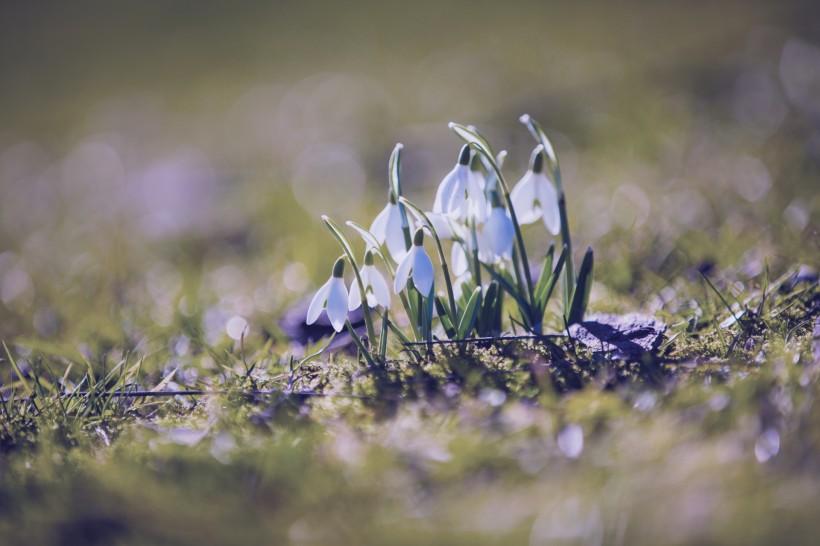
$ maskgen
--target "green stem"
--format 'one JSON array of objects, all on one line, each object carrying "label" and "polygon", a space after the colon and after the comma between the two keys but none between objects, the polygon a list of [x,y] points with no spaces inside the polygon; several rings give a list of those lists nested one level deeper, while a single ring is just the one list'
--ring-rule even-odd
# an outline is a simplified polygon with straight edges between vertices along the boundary
[{"label": "green stem", "polygon": [[478,240],[475,223],[473,220],[471,223],[471,232],[473,247],[473,262],[474,276],[475,282],[477,286],[481,286],[481,270],[479,256],[478,244]]},{"label": "green stem", "polygon": [[560,169],[556,161],[554,171],[554,175],[558,192],[558,202],[562,242],[567,250],[566,266],[564,272],[564,293],[565,309],[569,308],[573,294],[575,285],[575,271],[571,240],[566,209],[566,201],[564,192],[562,187]]}]

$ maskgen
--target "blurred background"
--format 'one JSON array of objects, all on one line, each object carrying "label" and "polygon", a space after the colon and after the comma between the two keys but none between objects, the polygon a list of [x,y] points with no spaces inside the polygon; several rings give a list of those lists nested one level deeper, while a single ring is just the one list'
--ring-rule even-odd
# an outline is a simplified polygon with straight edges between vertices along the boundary
[{"label": "blurred background", "polygon": [[[438,183],[455,162],[460,143],[445,125],[450,121],[475,124],[497,149],[509,150],[506,172],[511,184],[524,173],[533,142],[517,117],[528,112],[546,127],[554,139],[561,162],[577,250],[593,245],[598,256],[598,300],[611,293],[639,303],[693,270],[734,270],[739,278],[758,277],[767,262],[776,272],[799,263],[817,264],[820,161],[820,5],[810,1],[630,2],[312,2],[79,2],[61,3],[0,1],[0,338],[30,337],[67,341],[90,353],[139,346],[171,327],[201,331],[207,342],[239,338],[248,323],[251,335],[273,332],[280,312],[324,280],[338,251],[319,215],[368,224],[386,200],[387,160],[396,141],[404,143],[402,181],[409,196],[429,209]],[[547,232],[533,226],[525,234],[535,249],[547,248]],[[185,335],[167,340],[177,352],[185,350]]]}]

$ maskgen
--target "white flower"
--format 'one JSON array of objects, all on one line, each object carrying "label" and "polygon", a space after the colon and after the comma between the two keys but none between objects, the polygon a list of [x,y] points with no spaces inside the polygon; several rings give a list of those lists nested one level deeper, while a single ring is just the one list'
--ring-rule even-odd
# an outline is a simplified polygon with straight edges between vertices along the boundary
[{"label": "white flower", "polygon": [[560,230],[560,218],[558,206],[558,195],[550,180],[543,171],[543,155],[540,147],[534,151],[530,169],[522,178],[511,192],[511,199],[519,224],[530,224],[541,218],[548,231],[554,235],[558,234]]},{"label": "white flower", "polygon": [[412,274],[413,283],[417,290],[427,298],[432,293],[434,278],[434,272],[432,263],[423,246],[423,242],[424,232],[422,228],[418,228],[414,235],[413,246],[398,266],[395,276],[394,283],[394,291],[397,295],[406,286],[408,279]]},{"label": "white flower", "polygon": [[344,258],[339,258],[334,264],[331,278],[317,291],[309,306],[306,321],[308,325],[312,324],[317,320],[323,309],[327,309],[327,315],[335,331],[339,332],[344,328],[348,313],[348,293],[343,279],[344,267]]},{"label": "white flower", "polygon": [[497,258],[504,257],[502,258],[511,258],[515,234],[513,223],[507,211],[502,206],[494,206],[483,226],[483,236],[491,253]]},{"label": "white flower", "polygon": [[[380,305],[386,308],[390,308],[390,295],[388,285],[386,281],[379,271],[374,267],[372,251],[368,250],[365,256],[365,263],[360,272],[361,279],[365,290],[368,305],[372,308]],[[361,294],[359,288],[358,282],[352,283],[349,295],[348,308],[351,312],[356,309],[361,305]]]},{"label": "white flower", "polygon": [[469,165],[470,161],[470,149],[466,144],[461,150],[458,162],[453,170],[445,176],[438,188],[433,208],[433,213],[446,214],[455,219],[463,220],[469,217],[482,221],[486,213],[487,202],[479,177],[471,173]]},{"label": "white flower", "polygon": [[390,199],[385,208],[379,213],[370,226],[370,231],[380,244],[386,244],[388,250],[391,256],[397,263],[401,261],[407,253],[402,225],[402,219],[400,210],[391,191]]}]

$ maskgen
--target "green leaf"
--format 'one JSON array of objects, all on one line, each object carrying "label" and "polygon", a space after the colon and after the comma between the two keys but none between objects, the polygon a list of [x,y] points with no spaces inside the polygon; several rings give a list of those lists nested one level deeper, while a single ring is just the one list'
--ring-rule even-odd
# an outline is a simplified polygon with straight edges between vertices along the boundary
[{"label": "green leaf", "polygon": [[550,279],[552,272],[555,243],[552,243],[547,251],[541,270],[539,278],[534,288],[535,301],[534,301],[536,308],[538,305],[538,300],[537,295],[545,289],[545,286]]},{"label": "green leaf", "polygon": [[594,261],[592,248],[588,248],[583,259],[578,275],[575,289],[567,321],[568,324],[578,323],[582,321],[588,303],[593,281],[594,271]]},{"label": "green leaf", "polygon": [[480,264],[488,271],[495,281],[497,281],[502,287],[508,293],[514,298],[519,307],[520,313],[528,318],[531,316],[531,307],[522,294],[516,289],[512,283],[501,275],[490,266],[484,263]]},{"label": "green leaf", "polygon": [[495,324],[498,314],[495,305],[501,301],[498,297],[500,288],[498,281],[492,281],[489,285],[485,294],[478,320],[478,327],[479,335],[495,335]]},{"label": "green leaf", "polygon": [[401,343],[405,345],[409,345],[413,343],[393,322],[388,319],[387,323],[389,328],[394,333]]},{"label": "green leaf", "polygon": [[459,339],[464,339],[472,330],[476,319],[477,313],[481,300],[481,287],[476,287],[460,319],[457,331]]},{"label": "green leaf", "polygon": [[548,282],[540,283],[547,273],[546,271],[542,271],[542,278],[540,278],[535,294],[536,305],[542,314],[546,308],[547,304],[561,273],[564,266],[567,254],[567,249],[565,246],[555,264],[555,268],[547,277]]},{"label": "green leaf", "polygon": [[386,358],[387,349],[388,333],[388,316],[389,310],[385,309],[382,316],[382,325],[380,337],[379,348],[380,351],[379,355],[381,362],[385,362]]},{"label": "green leaf", "polygon": [[456,330],[449,318],[446,312],[446,304],[442,296],[438,295],[435,298],[435,303],[436,311],[439,317],[439,319],[449,339],[455,339],[457,334]]},{"label": "green leaf", "polygon": [[425,304],[425,323],[427,326],[427,341],[432,341],[432,322],[434,311],[435,296],[432,289],[431,290],[430,294],[424,298]]},{"label": "green leaf", "polygon": [[346,326],[350,334],[352,339],[356,345],[361,355],[363,355],[367,362],[371,367],[375,367],[376,364],[373,358],[352,326],[349,320],[346,321]]}]

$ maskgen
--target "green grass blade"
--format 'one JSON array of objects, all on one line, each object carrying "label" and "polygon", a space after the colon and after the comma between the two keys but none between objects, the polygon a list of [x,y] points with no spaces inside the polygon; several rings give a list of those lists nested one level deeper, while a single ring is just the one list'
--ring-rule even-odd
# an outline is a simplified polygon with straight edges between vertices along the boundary
[{"label": "green grass blade", "polygon": [[717,296],[721,301],[735,320],[736,323],[740,324],[739,320],[739,316],[734,312],[731,306],[716,287],[714,285],[705,275],[698,271],[698,273],[700,276]]},{"label": "green grass blade", "polygon": [[17,365],[6,344],[3,340],[2,344],[8,359],[15,373],[19,379],[21,384],[24,386],[29,396],[33,393],[32,388],[28,384],[24,377],[23,373]]}]

